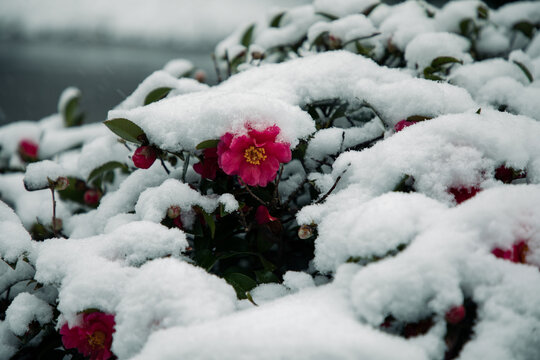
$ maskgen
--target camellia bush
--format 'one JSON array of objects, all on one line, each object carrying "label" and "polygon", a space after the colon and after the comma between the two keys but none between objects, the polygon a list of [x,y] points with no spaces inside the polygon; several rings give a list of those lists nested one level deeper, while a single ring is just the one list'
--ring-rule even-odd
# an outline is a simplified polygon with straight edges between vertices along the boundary
[{"label": "camellia bush", "polygon": [[375,0],[317,0],[312,4],[270,14],[265,21],[242,26],[217,46],[214,56],[218,85],[205,85],[203,73],[186,60],[173,60],[144,80],[131,95],[109,112],[104,123],[84,124],[78,89],[66,88],[59,100],[58,113],[37,121],[16,122],[0,128],[0,358],[29,359],[442,359],[540,359],[540,2],[515,2],[495,10],[480,1],[449,2],[440,9],[418,0],[391,6]]}]

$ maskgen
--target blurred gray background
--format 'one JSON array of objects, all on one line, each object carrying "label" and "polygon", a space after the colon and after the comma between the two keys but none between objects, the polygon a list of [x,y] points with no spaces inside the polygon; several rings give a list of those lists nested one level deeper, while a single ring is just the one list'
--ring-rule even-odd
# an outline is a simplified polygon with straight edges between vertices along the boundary
[{"label": "blurred gray background", "polygon": [[[126,0],[0,0],[0,125],[19,120],[37,120],[56,112],[57,101],[62,90],[69,86],[75,86],[82,90],[84,107],[89,122],[105,120],[106,112],[128,96],[144,78],[173,58],[185,58],[206,71],[210,83],[216,80],[210,55],[218,41],[225,37],[239,25],[263,18],[273,8],[288,8],[312,2],[308,0],[155,0],[146,2]],[[488,5],[498,8],[504,1],[490,1]],[[439,7],[446,2],[440,1],[430,1]],[[388,3],[395,3],[400,1],[384,1]]]}]

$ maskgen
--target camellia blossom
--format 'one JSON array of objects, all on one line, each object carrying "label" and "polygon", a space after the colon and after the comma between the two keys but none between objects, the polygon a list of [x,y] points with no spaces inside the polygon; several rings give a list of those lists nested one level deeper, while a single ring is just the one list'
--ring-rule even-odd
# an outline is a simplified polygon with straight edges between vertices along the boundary
[{"label": "camellia blossom", "polygon": [[415,124],[415,122],[410,121],[406,120],[402,120],[400,121],[394,125],[394,128],[396,132],[398,132],[402,130],[407,127]]},{"label": "camellia blossom", "polygon": [[518,263],[526,264],[526,258],[528,251],[529,253],[529,248],[527,244],[524,240],[520,240],[513,244],[511,249],[504,250],[500,248],[496,248],[492,250],[492,254],[496,257],[511,261],[511,262]]},{"label": "camellia blossom", "polygon": [[136,149],[132,157],[134,165],[138,168],[147,169],[153,164],[157,157],[157,151],[153,147],[149,146],[141,146]]},{"label": "camellia blossom", "polygon": [[38,158],[38,144],[33,141],[34,140],[27,139],[23,139],[19,142],[18,149],[19,154],[24,161],[36,161]]},{"label": "camellia blossom", "polygon": [[84,196],[84,202],[88,205],[97,205],[102,195],[100,191],[96,189],[89,189],[85,191]]},{"label": "camellia blossom", "polygon": [[76,326],[69,328],[68,323],[64,324],[60,330],[63,344],[66,349],[76,348],[79,352],[85,356],[90,356],[90,360],[106,360],[114,356],[110,350],[112,343],[112,335],[115,331],[114,328],[115,324],[114,315],[108,314],[101,312],[91,312],[83,315],[82,323],[80,326]]},{"label": "camellia blossom", "polygon": [[218,161],[219,166],[227,175],[238,175],[247,185],[254,186],[258,185],[264,187],[275,178],[281,163],[285,163],[291,161],[291,152],[289,144],[276,142],[276,137],[280,132],[280,128],[274,125],[260,132],[250,127],[247,135],[237,135],[230,133],[223,135],[217,149]]},{"label": "camellia blossom", "polygon": [[193,165],[193,170],[202,176],[200,177],[207,178],[213,180],[216,178],[216,174],[218,167],[218,161],[217,148],[208,148],[203,150],[203,155],[204,159],[200,162]]},{"label": "camellia blossom", "polygon": [[453,187],[449,189],[449,191],[454,197],[457,204],[460,204],[465,201],[473,197],[479,192],[480,192],[480,188],[476,187]]},{"label": "camellia blossom", "polygon": [[446,312],[445,316],[445,320],[449,323],[454,325],[460,323],[465,318],[466,314],[466,310],[464,306],[462,305],[458,305],[460,306],[455,306]]}]

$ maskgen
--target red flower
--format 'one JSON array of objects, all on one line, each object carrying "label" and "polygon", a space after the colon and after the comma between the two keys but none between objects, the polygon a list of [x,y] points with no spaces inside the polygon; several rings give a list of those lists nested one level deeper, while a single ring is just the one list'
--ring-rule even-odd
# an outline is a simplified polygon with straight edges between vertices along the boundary
[{"label": "red flower", "polygon": [[216,174],[218,167],[218,161],[217,148],[208,148],[203,150],[203,155],[204,159],[200,162],[193,165],[193,170],[202,176],[200,177],[207,178],[213,180],[216,178]]},{"label": "red flower", "polygon": [[261,205],[257,208],[256,212],[255,217],[256,222],[260,225],[268,223],[274,221],[278,220],[277,218],[270,215],[268,210],[266,206]]},{"label": "red flower", "polygon": [[38,144],[33,141],[34,140],[26,139],[22,139],[19,143],[18,147],[18,151],[21,158],[25,161],[36,161],[38,158]]},{"label": "red flower", "polygon": [[114,328],[115,324],[114,315],[108,314],[101,312],[88,313],[83,315],[83,321],[81,326],[75,326],[70,329],[67,323],[63,325],[60,331],[63,344],[66,349],[76,348],[79,352],[85,356],[90,356],[90,360],[106,360],[114,356],[110,350],[112,342],[112,335],[115,331]]},{"label": "red flower", "polygon": [[93,189],[88,189],[84,194],[84,202],[88,205],[96,205],[99,201],[101,197],[101,193],[99,190]]},{"label": "red flower", "polygon": [[521,170],[514,170],[513,168],[502,165],[495,170],[495,178],[503,182],[508,184],[512,182],[513,180],[518,179],[525,178],[526,176],[526,172]]},{"label": "red flower", "polygon": [[511,261],[511,262],[518,263],[526,264],[526,258],[528,251],[529,253],[529,248],[525,240],[520,240],[513,244],[511,249],[504,250],[500,248],[496,248],[492,250],[492,254],[496,257]]},{"label": "red flower", "polygon": [[183,224],[181,220],[181,217],[179,216],[173,219],[173,223],[180,229],[183,230],[184,228],[183,229]]},{"label": "red flower", "polygon": [[254,186],[265,186],[274,179],[281,163],[285,163],[291,161],[291,156],[290,145],[286,143],[279,143],[275,141],[277,136],[280,132],[280,128],[274,125],[265,129],[264,131],[259,131],[249,128],[248,134],[238,136],[231,133],[227,133],[223,135],[217,149],[218,159],[218,163],[221,169],[229,175],[238,175],[247,185]]},{"label": "red flower", "polygon": [[407,127],[415,124],[415,122],[413,122],[406,120],[402,120],[400,121],[394,125],[394,128],[396,132],[398,132],[402,130]]},{"label": "red flower", "polygon": [[459,323],[464,319],[466,315],[466,311],[464,305],[459,305],[461,306],[456,306],[447,311],[446,315],[445,313],[445,318],[448,323],[455,325]]},{"label": "red flower", "polygon": [[157,153],[156,149],[150,146],[141,146],[136,149],[132,157],[134,165],[138,168],[147,169],[153,164],[157,157]]},{"label": "red flower", "polygon": [[454,197],[457,204],[459,204],[475,196],[481,190],[477,187],[473,187],[469,188],[463,187],[453,187],[449,189],[449,191]]}]

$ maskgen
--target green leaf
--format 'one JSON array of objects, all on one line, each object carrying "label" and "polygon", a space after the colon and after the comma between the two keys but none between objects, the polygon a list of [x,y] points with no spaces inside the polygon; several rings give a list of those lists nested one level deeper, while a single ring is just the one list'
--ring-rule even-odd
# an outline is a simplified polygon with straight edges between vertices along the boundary
[{"label": "green leaf", "polygon": [[212,140],[206,140],[198,144],[196,147],[197,150],[200,150],[208,148],[213,148],[217,147],[220,141],[219,139],[214,139]]},{"label": "green leaf", "polygon": [[443,57],[438,57],[432,60],[431,65],[431,67],[435,68],[439,68],[444,65],[451,63],[457,63],[462,64],[464,63],[460,60],[456,58],[447,56],[441,56]]},{"label": "green leaf", "polygon": [[87,182],[91,182],[94,179],[106,172],[109,171],[113,170],[117,168],[121,168],[124,170],[128,170],[128,168],[125,164],[115,161],[110,161],[98,167],[93,170],[92,171],[88,177],[88,178]]},{"label": "green leaf", "polygon": [[310,46],[310,47],[317,46],[321,46],[324,42],[325,37],[330,33],[327,31],[323,31],[315,38]]},{"label": "green leaf", "polygon": [[68,176],[69,184],[67,188],[57,192],[62,200],[70,200],[84,205],[84,194],[87,189],[86,183],[82,180]]},{"label": "green leaf", "polygon": [[144,105],[148,105],[149,104],[160,100],[166,97],[172,89],[168,87],[163,87],[152,90],[148,95],[147,95],[144,101]]},{"label": "green leaf", "polygon": [[529,81],[532,83],[534,80],[532,75],[526,66],[522,63],[518,61],[514,60],[513,61],[523,72]]},{"label": "green leaf", "polygon": [[322,12],[316,12],[316,14],[327,18],[328,19],[332,21],[336,20],[339,18],[336,16],[328,13]]},{"label": "green leaf", "polygon": [[3,259],[1,260],[14,270],[16,269],[16,266],[17,262],[8,262],[7,260]]},{"label": "green leaf", "polygon": [[104,124],[113,132],[120,137],[126,140],[137,144],[141,144],[147,141],[146,136],[143,130],[137,125],[129,120],[122,118],[113,119],[104,121]]},{"label": "green leaf", "polygon": [[399,183],[394,187],[393,191],[396,192],[402,192],[409,193],[414,191],[413,184],[414,184],[414,180],[410,175],[406,174],[401,178],[401,179]]},{"label": "green leaf", "polygon": [[252,39],[253,32],[255,27],[255,24],[251,24],[244,33],[241,39],[241,41],[240,43],[247,48],[248,48],[251,43]]},{"label": "green leaf", "polygon": [[279,282],[279,278],[273,273],[271,271],[263,270],[257,270],[259,271],[254,271],[255,275],[256,275],[257,283],[261,284],[266,283],[275,283]]},{"label": "green leaf", "polygon": [[413,116],[409,116],[406,120],[408,121],[415,122],[419,122],[429,120],[433,119],[431,118],[433,117],[418,115],[411,115]]},{"label": "green leaf", "polygon": [[283,17],[285,14],[285,12],[281,12],[273,17],[270,22],[270,27],[277,28],[280,26],[280,22]]},{"label": "green leaf", "polygon": [[243,299],[247,298],[246,293],[252,289],[257,285],[256,281],[244,274],[235,272],[236,273],[230,273],[224,276],[224,278],[235,290],[239,299]]},{"label": "green leaf", "polygon": [[207,211],[202,210],[202,213],[206,222],[210,229],[212,239],[214,239],[215,235],[215,223],[212,215],[207,213],[205,212]]},{"label": "green leaf", "polygon": [[488,19],[489,17],[489,9],[484,6],[478,6],[477,10],[478,18],[483,19]]},{"label": "green leaf", "polygon": [[68,127],[78,126],[82,123],[84,116],[82,113],[79,113],[79,106],[80,96],[75,96],[68,101],[66,105],[62,110],[62,114],[64,121],[65,126]]},{"label": "green leaf", "polygon": [[527,21],[522,21],[513,25],[512,29],[516,31],[519,31],[529,38],[532,39],[534,32],[535,26],[529,22]]},{"label": "green leaf", "polygon": [[463,20],[459,23],[459,25],[460,31],[462,35],[467,36],[469,32],[469,29],[472,24],[472,19],[468,18]]},{"label": "green leaf", "polygon": [[382,3],[378,2],[368,7],[362,11],[362,14],[366,15],[364,16],[369,16],[369,15],[375,8],[381,4]]}]

